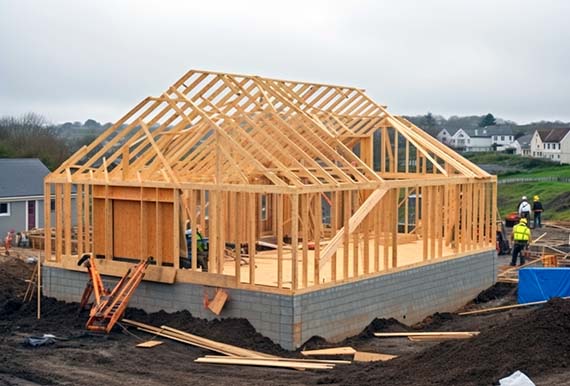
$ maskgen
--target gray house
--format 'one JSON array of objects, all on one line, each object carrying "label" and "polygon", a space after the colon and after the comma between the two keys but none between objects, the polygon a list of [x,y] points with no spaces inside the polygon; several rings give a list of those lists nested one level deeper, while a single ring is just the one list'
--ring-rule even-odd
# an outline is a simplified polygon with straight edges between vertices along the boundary
[{"label": "gray house", "polygon": [[17,232],[43,227],[43,223],[44,197],[43,193],[44,187],[43,182],[44,178],[49,172],[48,168],[38,159],[10,159],[0,158],[0,235],[2,240],[7,232],[13,229]]}]

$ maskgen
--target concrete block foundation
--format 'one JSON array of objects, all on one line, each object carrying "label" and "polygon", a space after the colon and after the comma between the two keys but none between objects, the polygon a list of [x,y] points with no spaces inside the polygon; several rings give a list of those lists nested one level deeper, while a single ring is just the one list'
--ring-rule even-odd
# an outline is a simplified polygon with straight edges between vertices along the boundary
[{"label": "concrete block foundation", "polygon": [[[296,349],[313,336],[319,336],[334,342],[358,333],[375,318],[395,318],[406,324],[413,324],[436,312],[447,312],[455,310],[495,283],[497,266],[496,252],[491,251],[445,260],[334,286],[292,295],[286,295],[239,289],[227,289],[229,300],[218,317],[204,306],[204,296],[213,297],[215,288],[195,284],[183,283],[166,284],[143,281],[131,300],[130,306],[143,309],[148,312],[189,310],[195,317],[209,319],[234,317],[248,319],[256,330],[287,349]],[[88,278],[87,273],[45,266],[42,272],[44,294],[64,301],[79,302]],[[118,279],[104,276],[104,282],[112,285]]]}]

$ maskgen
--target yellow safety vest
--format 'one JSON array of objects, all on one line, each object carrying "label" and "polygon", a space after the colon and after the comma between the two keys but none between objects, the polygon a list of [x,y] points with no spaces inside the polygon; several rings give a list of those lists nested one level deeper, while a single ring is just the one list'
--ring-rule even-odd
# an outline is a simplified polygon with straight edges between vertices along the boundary
[{"label": "yellow safety vest", "polygon": [[523,241],[527,241],[528,242],[530,238],[530,230],[526,225],[520,224],[518,224],[513,227],[514,242],[519,241],[519,242]]}]

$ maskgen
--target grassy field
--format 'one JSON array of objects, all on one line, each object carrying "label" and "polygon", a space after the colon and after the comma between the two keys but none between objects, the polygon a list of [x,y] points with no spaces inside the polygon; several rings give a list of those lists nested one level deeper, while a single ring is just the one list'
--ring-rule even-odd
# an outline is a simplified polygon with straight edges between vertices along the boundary
[{"label": "grassy field", "polygon": [[[502,216],[515,211],[522,196],[527,196],[531,204],[533,195],[538,195],[545,209],[542,220],[563,220],[570,221],[570,183],[549,181],[545,182],[539,182],[511,183],[498,184],[498,207]],[[474,153],[465,155],[472,161],[480,165],[495,165],[499,168],[503,168],[504,172],[498,174],[499,180],[522,178],[561,177],[570,178],[570,165],[562,165],[553,163],[549,161],[526,158],[514,155],[489,152],[490,153]]]}]

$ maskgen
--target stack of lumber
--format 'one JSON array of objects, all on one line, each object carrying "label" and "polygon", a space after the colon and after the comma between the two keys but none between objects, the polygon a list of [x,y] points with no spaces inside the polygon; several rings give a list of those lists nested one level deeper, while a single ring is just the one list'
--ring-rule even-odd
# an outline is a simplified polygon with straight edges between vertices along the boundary
[{"label": "stack of lumber", "polygon": [[133,326],[142,331],[155,335],[216,352],[224,356],[216,356],[206,355],[205,357],[197,358],[195,362],[218,364],[228,364],[254,366],[275,367],[291,368],[299,370],[312,369],[317,369],[322,370],[331,369],[337,364],[349,364],[351,361],[336,361],[307,359],[285,358],[275,356],[219,342],[205,338],[166,326],[157,327],[124,318],[122,322],[128,325]]},{"label": "stack of lumber", "polygon": [[447,340],[464,339],[468,339],[473,337],[479,334],[479,332],[472,331],[468,332],[406,332],[384,333],[375,333],[374,335],[378,337],[406,337],[410,340],[415,341],[432,341]]}]

